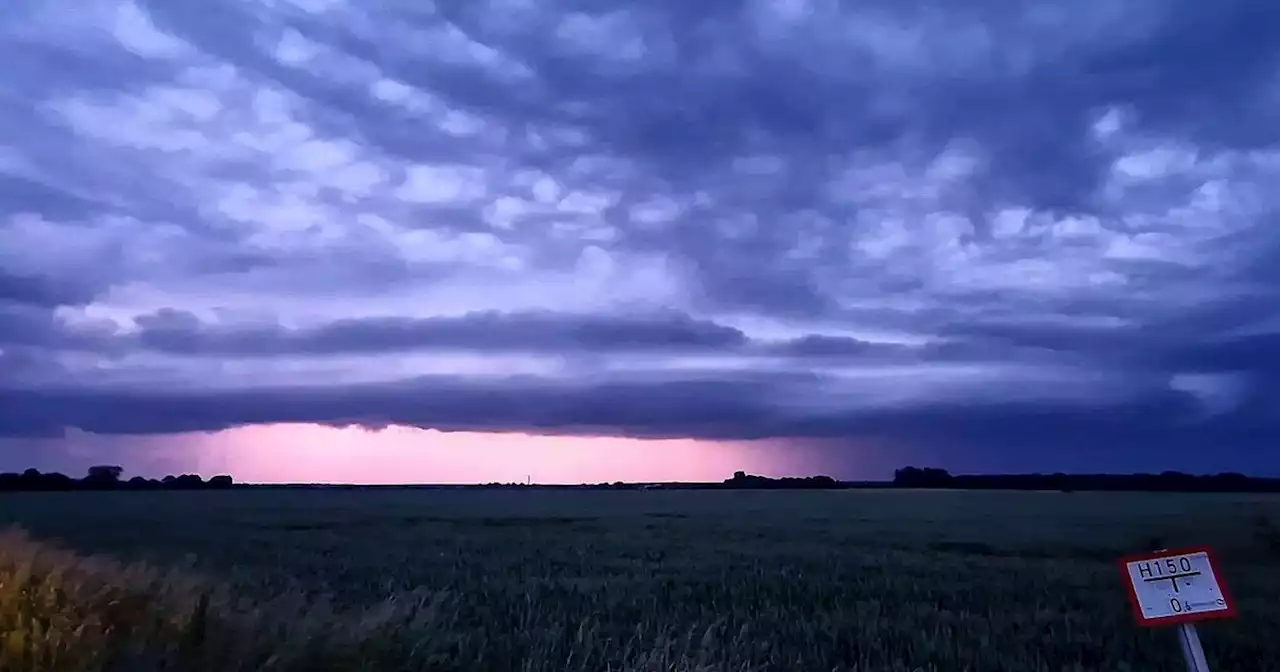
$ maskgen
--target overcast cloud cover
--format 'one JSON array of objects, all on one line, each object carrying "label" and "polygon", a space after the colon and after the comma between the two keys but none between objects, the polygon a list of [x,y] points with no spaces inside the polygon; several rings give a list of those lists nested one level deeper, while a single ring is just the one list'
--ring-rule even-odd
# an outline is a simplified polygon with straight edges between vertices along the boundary
[{"label": "overcast cloud cover", "polygon": [[60,435],[69,427],[104,434],[156,434],[288,422],[665,437],[865,439],[1014,458],[1049,450],[1118,457],[1159,470],[1199,447],[1204,468],[1280,473],[1280,52],[1280,4],[1258,0],[877,1],[581,0],[80,0],[73,11],[62,3],[10,0],[0,7],[0,431],[12,442]]}]

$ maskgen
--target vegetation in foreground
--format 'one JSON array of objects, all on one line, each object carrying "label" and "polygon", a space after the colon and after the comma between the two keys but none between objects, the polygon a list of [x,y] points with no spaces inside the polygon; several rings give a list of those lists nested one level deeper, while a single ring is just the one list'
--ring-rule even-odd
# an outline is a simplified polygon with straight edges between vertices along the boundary
[{"label": "vegetation in foreground", "polygon": [[1172,632],[1138,630],[1131,624],[1114,557],[1153,545],[1210,544],[1218,548],[1241,609],[1240,621],[1204,625],[1202,635],[1215,668],[1246,672],[1278,669],[1280,646],[1272,631],[1280,618],[1280,556],[1273,544],[1280,500],[1266,496],[903,491],[804,492],[211,491],[135,493],[12,493],[0,499],[0,523],[20,524],[33,536],[11,533],[0,540],[0,669],[16,672],[122,670],[440,670],[547,671],[733,670],[984,671],[1181,670]]}]

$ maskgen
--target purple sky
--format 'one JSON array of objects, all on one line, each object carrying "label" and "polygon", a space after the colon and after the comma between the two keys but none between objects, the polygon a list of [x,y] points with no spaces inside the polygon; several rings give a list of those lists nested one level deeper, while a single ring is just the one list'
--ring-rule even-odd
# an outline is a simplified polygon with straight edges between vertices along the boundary
[{"label": "purple sky", "polygon": [[788,2],[401,0],[82,0],[75,10],[24,0],[0,7],[0,469],[122,463],[131,473],[229,469],[244,480],[444,480],[722,478],[733,470],[875,478],[911,462],[959,471],[1100,470],[1280,472],[1280,73],[1280,4],[1123,0]]}]

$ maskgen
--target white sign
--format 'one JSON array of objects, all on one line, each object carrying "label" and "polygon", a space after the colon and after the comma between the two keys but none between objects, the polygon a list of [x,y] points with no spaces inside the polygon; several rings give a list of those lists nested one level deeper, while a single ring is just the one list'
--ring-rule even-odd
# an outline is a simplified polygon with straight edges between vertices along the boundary
[{"label": "white sign", "polygon": [[1201,614],[1230,611],[1227,597],[1222,589],[1207,552],[1202,550],[1179,554],[1128,560],[1124,562],[1140,618],[1144,620],[1193,620]]}]

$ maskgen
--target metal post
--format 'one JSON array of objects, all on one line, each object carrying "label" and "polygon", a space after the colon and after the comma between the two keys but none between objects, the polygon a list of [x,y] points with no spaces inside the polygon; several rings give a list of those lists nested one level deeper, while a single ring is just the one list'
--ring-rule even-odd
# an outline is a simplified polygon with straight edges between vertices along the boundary
[{"label": "metal post", "polygon": [[1194,623],[1183,623],[1178,625],[1179,640],[1186,664],[1188,672],[1211,672],[1196,629]]}]

